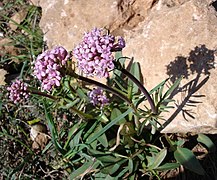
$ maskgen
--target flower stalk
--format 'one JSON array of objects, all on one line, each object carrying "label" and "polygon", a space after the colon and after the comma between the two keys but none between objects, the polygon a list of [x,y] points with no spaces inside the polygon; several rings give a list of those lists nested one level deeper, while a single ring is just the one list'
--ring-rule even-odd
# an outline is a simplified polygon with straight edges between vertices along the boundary
[{"label": "flower stalk", "polygon": [[120,68],[119,66],[118,70],[119,70],[130,79],[135,83],[145,96],[147,99],[149,103],[153,114],[157,114],[157,110],[153,100],[150,95],[148,91],[146,89],[137,78],[136,78],[128,71],[122,67]]},{"label": "flower stalk", "polygon": [[87,83],[92,84],[101,88],[109,92],[110,92],[115,95],[119,97],[129,104],[133,109],[135,109],[133,105],[131,100],[130,100],[125,96],[119,92],[112,88],[106,85],[94,80],[81,76],[72,71],[67,71],[66,74],[72,77],[74,77],[78,79]]},{"label": "flower stalk", "polygon": [[[28,92],[26,93],[33,94],[41,96],[54,100],[58,100],[59,98],[56,97],[51,95],[44,92],[33,90],[29,88],[25,91]],[[70,107],[71,111],[77,114],[80,118],[85,119],[92,119],[93,117],[91,115],[83,113],[83,112],[79,110],[74,107]]]},{"label": "flower stalk", "polygon": [[53,100],[57,100],[58,98],[54,96],[48,94],[44,92],[33,90],[29,88],[27,90],[28,94],[29,93],[41,96],[49,98]]}]

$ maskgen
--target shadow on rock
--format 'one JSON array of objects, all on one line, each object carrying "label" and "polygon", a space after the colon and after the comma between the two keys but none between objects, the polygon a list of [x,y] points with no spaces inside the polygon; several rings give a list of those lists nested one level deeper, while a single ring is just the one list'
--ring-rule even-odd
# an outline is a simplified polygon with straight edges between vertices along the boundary
[{"label": "shadow on rock", "polygon": [[176,110],[163,125],[161,130],[167,126],[178,114],[180,112],[182,112],[182,114],[185,120],[189,120],[187,119],[190,118],[195,119],[194,114],[192,110],[192,108],[196,107],[198,103],[203,103],[200,100],[201,97],[205,97],[205,95],[197,95],[195,94],[201,87],[205,85],[209,78],[210,74],[210,70],[215,68],[215,64],[214,62],[215,58],[214,53],[215,55],[216,50],[212,50],[208,49],[205,45],[199,45],[201,46],[197,46],[188,54],[190,55],[186,57],[182,56],[179,56],[167,66],[167,73],[170,77],[171,81],[174,83],[178,78],[182,77],[186,79],[188,79],[190,75],[196,75],[196,77],[195,78],[184,85],[177,88],[173,93],[170,98],[171,98],[180,92],[184,99],[180,102],[175,103],[175,104],[177,108]]}]

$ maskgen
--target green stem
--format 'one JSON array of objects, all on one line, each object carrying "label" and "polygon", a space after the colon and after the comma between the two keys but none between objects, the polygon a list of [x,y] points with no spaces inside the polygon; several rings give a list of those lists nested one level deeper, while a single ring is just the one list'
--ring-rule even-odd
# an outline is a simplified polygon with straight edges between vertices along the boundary
[{"label": "green stem", "polygon": [[123,68],[117,68],[130,79],[136,84],[143,93],[147,99],[151,107],[151,109],[153,113],[153,114],[157,114],[157,110],[153,100],[148,92],[138,79],[136,78],[129,72],[125,69]]}]

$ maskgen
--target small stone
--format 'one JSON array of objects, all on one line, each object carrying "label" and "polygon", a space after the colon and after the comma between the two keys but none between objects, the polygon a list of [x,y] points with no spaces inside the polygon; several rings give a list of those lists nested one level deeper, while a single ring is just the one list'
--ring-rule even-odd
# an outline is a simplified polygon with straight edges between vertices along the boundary
[{"label": "small stone", "polygon": [[0,85],[5,85],[6,84],[5,80],[5,76],[7,73],[8,72],[3,69],[0,69]]}]

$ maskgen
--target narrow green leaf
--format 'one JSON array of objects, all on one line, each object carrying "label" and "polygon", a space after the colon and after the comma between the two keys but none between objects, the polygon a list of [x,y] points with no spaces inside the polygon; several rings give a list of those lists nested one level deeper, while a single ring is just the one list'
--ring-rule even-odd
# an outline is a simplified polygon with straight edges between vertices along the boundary
[{"label": "narrow green leaf", "polygon": [[125,174],[126,172],[127,174],[128,168],[123,168],[123,170],[116,176],[117,180],[119,179],[123,179],[123,177]]},{"label": "narrow green leaf", "polygon": [[166,163],[161,166],[159,166],[153,170],[162,171],[171,170],[179,167],[181,165],[178,163]]},{"label": "narrow green leaf", "polygon": [[103,180],[101,179],[106,180],[114,180],[114,178],[109,175],[105,174],[101,172],[100,173],[96,173],[95,178],[95,180]]},{"label": "narrow green leaf", "polygon": [[52,145],[53,145],[51,140],[45,147],[42,152],[43,155]]},{"label": "narrow green leaf", "polygon": [[126,116],[133,111],[132,110],[131,108],[129,109],[119,116],[112,121],[108,124],[101,130],[92,137],[89,139],[88,139],[86,143],[89,144],[95,140],[104,133],[110,128],[114,125],[116,124]]},{"label": "narrow green leaf", "polygon": [[76,91],[78,95],[81,99],[87,99],[87,96],[82,89],[78,88]]},{"label": "narrow green leaf", "polygon": [[159,153],[158,152],[154,159],[154,163],[152,164],[151,165],[150,167],[149,165],[149,169],[154,169],[158,167],[162,162],[165,158],[167,154],[167,150],[166,149],[162,149]]},{"label": "narrow green leaf", "polygon": [[[111,120],[113,120],[117,117],[119,117],[122,113],[119,109],[115,108],[114,108],[111,113],[111,118],[110,116]],[[117,124],[119,125],[122,124],[126,122],[125,118],[121,119]]]},{"label": "narrow green leaf", "polygon": [[52,142],[53,142],[57,150],[62,154],[64,154],[64,151],[60,144],[59,145],[58,139],[58,135],[56,127],[52,117],[49,111],[48,110],[47,104],[46,104],[45,100],[43,101],[44,105],[45,115],[48,122],[48,126],[51,133]]},{"label": "narrow green leaf", "polygon": [[[106,136],[104,132],[101,136],[98,136],[100,137],[96,139],[106,148],[108,147],[108,141]],[[103,128],[101,124],[99,124],[99,129],[100,127],[99,131],[100,130]]]},{"label": "narrow green leaf", "polygon": [[92,164],[93,166],[93,162],[91,161],[89,161],[85,163],[79,168],[72,173],[70,175],[70,180],[74,180],[75,178],[82,177],[85,173],[85,171],[89,170],[87,169],[91,167]]},{"label": "narrow green leaf", "polygon": [[115,90],[116,90],[123,94],[126,93],[127,93],[127,91],[124,87],[124,84],[126,87],[126,84],[124,80],[119,77],[118,76],[115,80],[114,78],[114,81],[118,87],[119,88],[115,88],[114,86]]},{"label": "narrow green leaf", "polygon": [[[140,80],[141,76],[140,78],[141,73],[140,72],[139,63],[138,62],[134,62],[131,67],[130,72],[134,77],[140,81]],[[133,87],[132,88],[132,93],[134,93],[134,94],[138,92],[138,86],[130,80],[129,79],[129,84],[128,82],[129,86]]]},{"label": "narrow green leaf", "polygon": [[75,106],[75,104],[77,104],[80,100],[81,99],[76,99],[73,101],[66,98],[64,99],[69,102],[65,105],[60,106],[59,108],[67,109],[71,109],[70,108]]},{"label": "narrow green leaf", "polygon": [[128,164],[129,173],[132,173],[134,168],[133,164],[133,160],[131,159],[129,159]]},{"label": "narrow green leaf", "polygon": [[215,151],[216,149],[215,145],[209,137],[203,134],[198,134],[198,136],[197,141],[203,144],[211,151]]},{"label": "narrow green leaf", "polygon": [[90,155],[94,155],[94,157],[98,158],[96,159],[104,163],[115,163],[121,160],[121,159],[115,156],[111,153],[103,152],[93,149],[88,149],[88,151],[92,154]]},{"label": "narrow green leaf", "polygon": [[148,93],[151,94],[152,94],[160,88],[163,88],[161,87],[165,85],[165,84],[169,79],[168,77],[167,79],[163,81],[155,87]]},{"label": "narrow green leaf", "polygon": [[68,133],[68,137],[66,142],[64,146],[64,149],[66,149],[72,137],[76,132],[79,128],[80,124],[81,123],[77,123],[71,128],[70,129]]},{"label": "narrow green leaf", "polygon": [[71,148],[73,148],[77,145],[78,145],[80,140],[81,134],[82,134],[84,129],[80,129],[80,131],[78,131],[78,132],[75,136],[70,142],[69,144]]},{"label": "narrow green leaf", "polygon": [[204,175],[205,173],[205,172],[203,168],[196,157],[195,156],[189,149],[185,148],[177,147],[177,150],[174,152],[174,156],[176,160],[186,168],[200,175]]},{"label": "narrow green leaf", "polygon": [[180,78],[176,80],[174,84],[170,87],[166,93],[164,94],[163,99],[167,99],[165,98],[168,97],[175,89],[176,88],[177,88],[180,83],[182,79],[182,77],[180,77]]},{"label": "narrow green leaf", "polygon": [[111,169],[110,167],[109,174],[113,175],[111,174],[114,174],[116,172],[117,172],[120,167],[120,166],[117,162],[116,165],[115,163]]},{"label": "narrow green leaf", "polygon": [[[92,125],[86,132],[83,137],[83,140],[87,140],[86,139],[91,137],[92,135],[92,134],[96,128],[99,123],[98,121],[95,121]],[[93,122],[88,122],[91,123]]]}]

